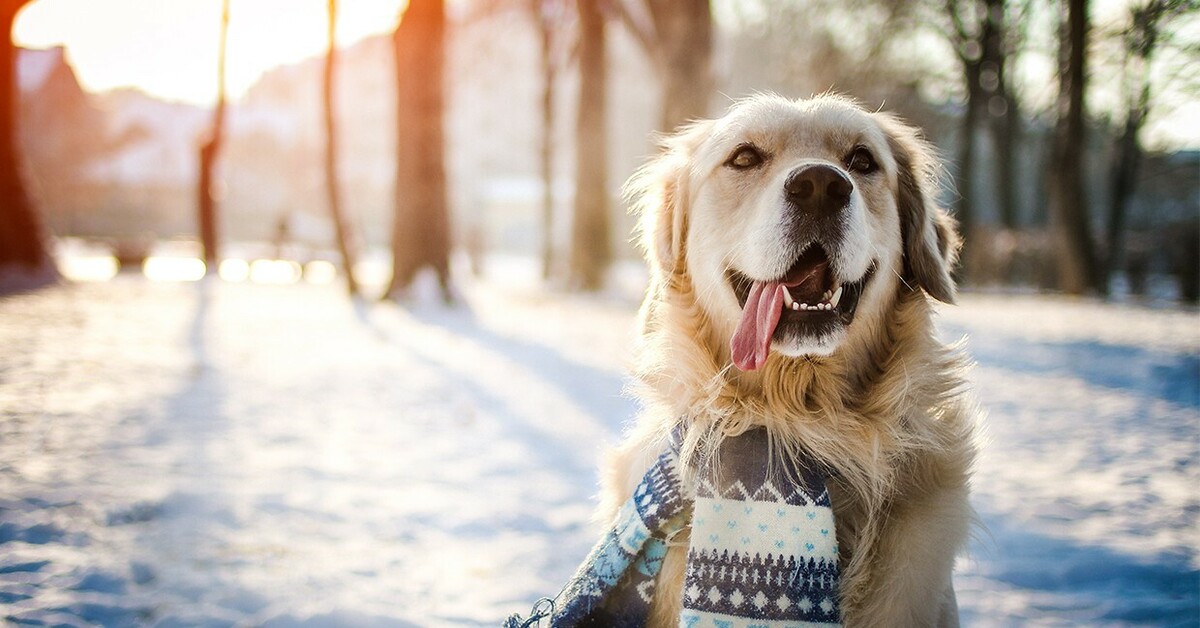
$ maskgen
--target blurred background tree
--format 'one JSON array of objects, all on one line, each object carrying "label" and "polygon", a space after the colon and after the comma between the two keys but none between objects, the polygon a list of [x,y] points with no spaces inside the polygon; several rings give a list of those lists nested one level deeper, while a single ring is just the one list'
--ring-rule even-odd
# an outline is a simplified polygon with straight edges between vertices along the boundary
[{"label": "blurred background tree", "polygon": [[446,187],[444,124],[445,95],[444,72],[446,18],[444,0],[410,0],[393,35],[396,86],[396,140],[395,211],[392,234],[392,279],[385,293],[389,299],[404,296],[420,269],[431,268],[436,275],[444,300],[449,303],[453,298],[450,274],[450,221]]},{"label": "blurred background tree", "polygon": [[599,290],[612,257],[610,237],[607,130],[607,103],[606,21],[615,16],[633,37],[654,70],[659,86],[660,113],[656,129],[661,133],[670,133],[683,123],[708,116],[714,88],[712,72],[713,22],[709,0],[614,0],[610,2],[578,0],[578,20],[580,86],[577,117],[577,173],[570,285],[585,290]]},{"label": "blurred background tree", "polygon": [[1017,208],[1015,194],[1015,147],[1019,144],[1020,106],[1013,95],[1008,68],[1008,56],[1017,40],[1011,33],[1020,31],[1021,15],[1012,16],[1011,4],[1005,0],[947,0],[944,13],[948,21],[945,29],[960,65],[966,94],[957,155],[957,175],[959,198],[955,213],[968,239],[976,227],[975,212],[971,205],[978,193],[973,185],[977,176],[975,166],[980,126],[986,128],[991,139],[992,161],[996,164],[993,189],[999,204],[1001,227],[1012,230],[1018,227]]},{"label": "blurred background tree", "polygon": [[6,280],[34,285],[52,280],[58,275],[47,247],[40,216],[27,190],[18,140],[18,124],[17,53],[11,36],[17,13],[30,0],[0,0],[0,28],[5,33],[0,49],[0,274],[14,274],[21,277]]},{"label": "blurred background tree", "polygon": [[606,272],[612,259],[611,208],[608,169],[608,107],[607,18],[603,9],[604,0],[577,0],[579,88],[576,121],[576,175],[569,286],[588,291],[597,290],[603,286]]},{"label": "blurred background tree", "polygon": [[539,165],[542,189],[541,200],[541,261],[543,282],[553,278],[555,264],[554,253],[554,173],[557,85],[562,68],[568,60],[572,22],[574,15],[566,0],[528,0],[530,12],[536,24],[540,46],[540,62],[542,87],[540,108],[541,118],[539,153]]},{"label": "blurred background tree", "polygon": [[325,147],[325,159],[324,168],[328,206],[349,294],[353,297],[359,295],[359,286],[354,274],[356,257],[348,223],[342,206],[338,154],[338,130],[334,96],[338,63],[336,37],[338,2],[334,0],[327,0],[327,40],[322,88],[322,94]]},{"label": "blurred background tree", "polygon": [[1169,56],[1190,58],[1190,63],[1200,62],[1200,42],[1183,40],[1178,31],[1172,28],[1172,23],[1200,9],[1200,3],[1195,0],[1151,0],[1129,6],[1125,23],[1102,33],[1103,42],[1116,47],[1116,63],[1119,67],[1120,111],[1113,113],[1124,116],[1110,162],[1110,194],[1105,240],[1105,257],[1099,286],[1107,294],[1112,279],[1127,261],[1139,266],[1145,251],[1134,252],[1138,259],[1126,260],[1125,249],[1128,214],[1144,152],[1141,133],[1155,103],[1156,82],[1153,76],[1155,63],[1164,51]]},{"label": "blurred background tree", "polygon": [[1084,177],[1084,166],[1086,154],[1085,119],[1088,32],[1090,27],[1087,0],[1067,0],[1060,27],[1059,64],[1059,90],[1057,98],[1057,117],[1051,155],[1049,200],[1053,221],[1053,232],[1059,254],[1058,261],[1059,289],[1071,295],[1099,290],[1098,268]]},{"label": "blurred background tree", "polygon": [[215,169],[225,135],[226,101],[226,61],[229,15],[229,0],[222,0],[217,69],[217,98],[213,111],[212,123],[206,138],[202,139],[199,156],[199,172],[197,183],[198,230],[207,274],[217,273],[219,256],[219,229],[218,225],[219,203],[217,197],[219,192],[215,174]]}]

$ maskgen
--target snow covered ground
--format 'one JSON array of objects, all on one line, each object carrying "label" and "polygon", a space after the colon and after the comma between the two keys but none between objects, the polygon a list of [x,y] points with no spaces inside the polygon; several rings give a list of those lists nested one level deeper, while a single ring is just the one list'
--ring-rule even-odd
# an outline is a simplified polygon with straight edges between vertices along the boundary
[{"label": "snow covered ground", "polygon": [[[0,299],[0,616],[15,624],[135,626],[489,626],[558,590],[596,538],[590,518],[599,457],[637,407],[622,391],[633,331],[637,277],[604,298],[541,292],[505,271],[490,281],[462,287],[469,306],[458,310],[351,304],[335,285],[160,282],[124,275]],[[975,501],[984,525],[956,577],[967,626],[1197,626],[1200,622],[1200,323],[1197,312],[1109,305],[1039,296],[965,295],[960,306],[945,309],[939,325],[948,341],[966,336],[988,433],[976,480]]]}]

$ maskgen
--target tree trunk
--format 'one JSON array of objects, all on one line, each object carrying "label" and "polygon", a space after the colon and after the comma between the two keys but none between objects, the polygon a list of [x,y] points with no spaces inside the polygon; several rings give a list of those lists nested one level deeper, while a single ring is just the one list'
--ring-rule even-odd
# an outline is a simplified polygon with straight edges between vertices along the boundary
[{"label": "tree trunk", "polygon": [[685,122],[706,116],[713,89],[711,62],[713,43],[713,32],[710,0],[674,0],[667,2],[649,0],[647,4],[654,19],[660,53],[659,70],[663,87],[660,131],[669,133]]},{"label": "tree trunk", "polygon": [[218,221],[219,208],[215,192],[215,165],[220,152],[224,136],[224,122],[226,111],[226,47],[229,17],[229,0],[223,0],[218,52],[218,83],[217,100],[214,108],[212,125],[209,134],[200,147],[199,160],[199,174],[197,184],[198,225],[206,274],[214,274],[218,270],[219,250]]},{"label": "tree trunk", "polygon": [[576,184],[570,270],[570,282],[576,288],[592,291],[601,287],[612,256],[610,237],[606,131],[607,112],[605,19],[601,11],[600,0],[577,0],[579,16],[579,56],[580,88],[576,126]]},{"label": "tree trunk", "polygon": [[0,0],[0,28],[5,34],[0,46],[0,267],[12,267],[28,277],[51,281],[58,276],[48,251],[41,221],[25,186],[19,150],[17,113],[18,109],[18,95],[16,78],[17,50],[11,39],[12,30],[17,13],[27,0]]},{"label": "tree trunk", "polygon": [[[956,184],[958,195],[955,211],[967,247],[971,246],[977,220],[976,213],[977,209],[975,184],[977,144],[981,113],[985,111],[987,94],[982,81],[984,59],[983,40],[988,33],[988,17],[977,15],[978,7],[972,3],[965,4],[955,0],[946,0],[945,9],[950,25],[948,32],[962,68],[966,99],[963,117],[961,121],[957,163]],[[964,264],[958,267],[958,273],[969,273],[968,264]]]},{"label": "tree trunk", "polygon": [[1138,138],[1142,120],[1140,112],[1130,109],[1111,169],[1111,193],[1106,238],[1106,255],[1102,278],[1102,286],[1106,287],[1113,274],[1119,269],[1123,258],[1125,223],[1129,201],[1132,195],[1142,154]]},{"label": "tree trunk", "polygon": [[1006,42],[1007,13],[1006,0],[987,0],[982,32],[982,69],[985,74],[981,78],[987,102],[982,103],[988,114],[990,132],[996,165],[996,173],[993,181],[998,201],[1000,223],[1007,229],[1018,228],[1015,157],[1016,148],[1019,144],[1019,108],[1009,89],[1009,84]]},{"label": "tree trunk", "polygon": [[552,278],[554,268],[553,241],[553,215],[554,211],[553,192],[553,156],[557,70],[557,65],[554,55],[554,35],[557,26],[552,11],[546,0],[532,0],[532,9],[535,21],[539,28],[541,57],[542,85],[540,155],[540,173],[542,181],[542,252],[541,256],[543,281]]},{"label": "tree trunk", "polygon": [[451,302],[454,296],[450,286],[450,224],[447,197],[443,119],[444,115],[444,52],[446,22],[444,0],[411,0],[393,35],[397,92],[397,165],[395,187],[395,213],[392,238],[393,278],[385,294],[387,298],[402,298],[420,269],[428,267],[436,272],[444,301]]},{"label": "tree trunk", "polygon": [[1168,17],[1173,7],[1171,2],[1152,2],[1148,5],[1132,10],[1131,30],[1126,36],[1126,49],[1125,68],[1126,120],[1111,167],[1111,193],[1106,238],[1106,253],[1101,285],[1106,288],[1112,276],[1121,266],[1124,260],[1124,248],[1125,224],[1129,202],[1135,189],[1137,176],[1143,153],[1139,138],[1140,131],[1149,114],[1151,103],[1151,60],[1158,43],[1158,30],[1160,21]]},{"label": "tree trunk", "polygon": [[1005,103],[1005,111],[992,119],[991,129],[996,155],[996,186],[999,202],[1000,220],[1005,229],[1014,230],[1021,228],[1019,199],[1016,193],[1018,182],[1017,157],[1021,143],[1021,134],[1020,115],[1014,98],[1001,97]]},{"label": "tree trunk", "polygon": [[359,287],[354,274],[355,256],[350,240],[349,231],[341,204],[340,187],[337,169],[338,161],[338,135],[336,123],[334,90],[336,74],[337,52],[335,37],[337,16],[337,0],[328,0],[327,48],[323,78],[323,105],[325,137],[326,141],[325,162],[326,189],[328,197],[328,204],[338,246],[347,280],[347,288],[350,295],[355,296],[359,294]]},{"label": "tree trunk", "polygon": [[[983,98],[979,80],[980,64],[978,59],[970,59],[965,57],[959,57],[963,65],[964,79],[967,90],[965,108],[961,122],[955,183],[959,195],[955,204],[955,216],[959,223],[959,228],[963,238],[963,248],[968,250],[975,245],[976,227],[977,195],[975,183],[976,175],[976,159],[981,105]],[[971,263],[972,257],[964,256],[964,263],[958,265],[955,270],[956,279],[962,281],[970,279],[972,274],[978,275],[982,269]]]},{"label": "tree trunk", "polygon": [[[1007,88],[1007,54],[1006,29],[1008,18],[1007,0],[985,0],[981,2],[954,0],[946,0],[945,9],[950,22],[949,36],[959,58],[966,90],[966,104],[961,126],[957,180],[959,195],[957,214],[968,247],[993,247],[995,242],[977,241],[981,232],[980,200],[988,193],[998,201],[1000,222],[1008,229],[1016,228],[1015,164],[1017,107]],[[977,159],[979,133],[985,130],[992,141],[989,147],[994,167],[987,169],[987,192],[976,186],[979,165]],[[980,260],[991,259],[991,251],[978,255],[964,254],[965,262],[960,268],[959,273],[982,275],[993,269],[982,267]]]},{"label": "tree trunk", "polygon": [[976,226],[975,205],[976,198],[975,185],[975,159],[980,107],[982,97],[979,85],[979,61],[964,60],[964,75],[967,88],[967,99],[960,130],[956,184],[959,196],[956,206],[956,215],[961,231],[968,240],[967,245]]},{"label": "tree trunk", "polygon": [[1085,156],[1085,105],[1086,49],[1088,25],[1087,0],[1068,0],[1066,23],[1062,33],[1060,57],[1060,86],[1058,100],[1058,118],[1055,134],[1052,166],[1057,174],[1051,179],[1050,200],[1059,260],[1059,288],[1070,294],[1082,294],[1097,288],[1096,264],[1083,178]]}]

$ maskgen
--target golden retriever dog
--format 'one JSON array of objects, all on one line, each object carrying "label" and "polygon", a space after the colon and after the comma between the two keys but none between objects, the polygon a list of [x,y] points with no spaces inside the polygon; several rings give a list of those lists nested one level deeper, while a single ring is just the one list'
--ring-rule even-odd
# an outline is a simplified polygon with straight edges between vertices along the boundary
[{"label": "golden retriever dog", "polygon": [[[676,428],[684,430],[682,460],[692,465],[724,437],[765,425],[773,456],[803,457],[829,469],[828,485],[837,521],[843,619],[846,626],[957,626],[957,609],[951,578],[955,557],[965,543],[974,516],[968,502],[969,475],[975,453],[974,407],[963,395],[963,358],[936,338],[931,299],[949,303],[956,297],[951,273],[959,243],[952,220],[936,202],[936,159],[916,130],[889,114],[868,112],[847,99],[828,95],[800,101],[764,94],[736,103],[723,118],[691,124],[665,140],[661,153],[629,181],[628,190],[640,213],[640,232],[652,279],[642,307],[637,379],[645,410],[613,457],[604,481],[601,515],[611,519]],[[688,538],[674,538],[658,578],[650,626],[674,626],[678,622]]]}]

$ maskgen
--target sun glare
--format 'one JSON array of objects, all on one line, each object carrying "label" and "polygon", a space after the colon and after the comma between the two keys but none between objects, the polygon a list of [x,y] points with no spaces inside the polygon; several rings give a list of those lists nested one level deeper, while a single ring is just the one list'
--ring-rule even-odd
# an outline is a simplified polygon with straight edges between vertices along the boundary
[{"label": "sun glare", "polygon": [[206,264],[200,259],[188,257],[156,257],[146,258],[142,269],[145,276],[152,281],[159,282],[195,282],[204,278],[206,271]]},{"label": "sun glare", "polygon": [[[63,44],[83,88],[93,92],[132,86],[162,98],[200,104],[212,103],[216,93],[216,67],[221,1],[211,0],[34,0],[19,16],[13,34],[19,46],[37,48]],[[267,70],[322,53],[325,45],[326,0],[231,0],[227,67],[229,95],[237,99]],[[340,0],[337,40],[342,47],[372,35],[392,30],[405,0]]]}]

